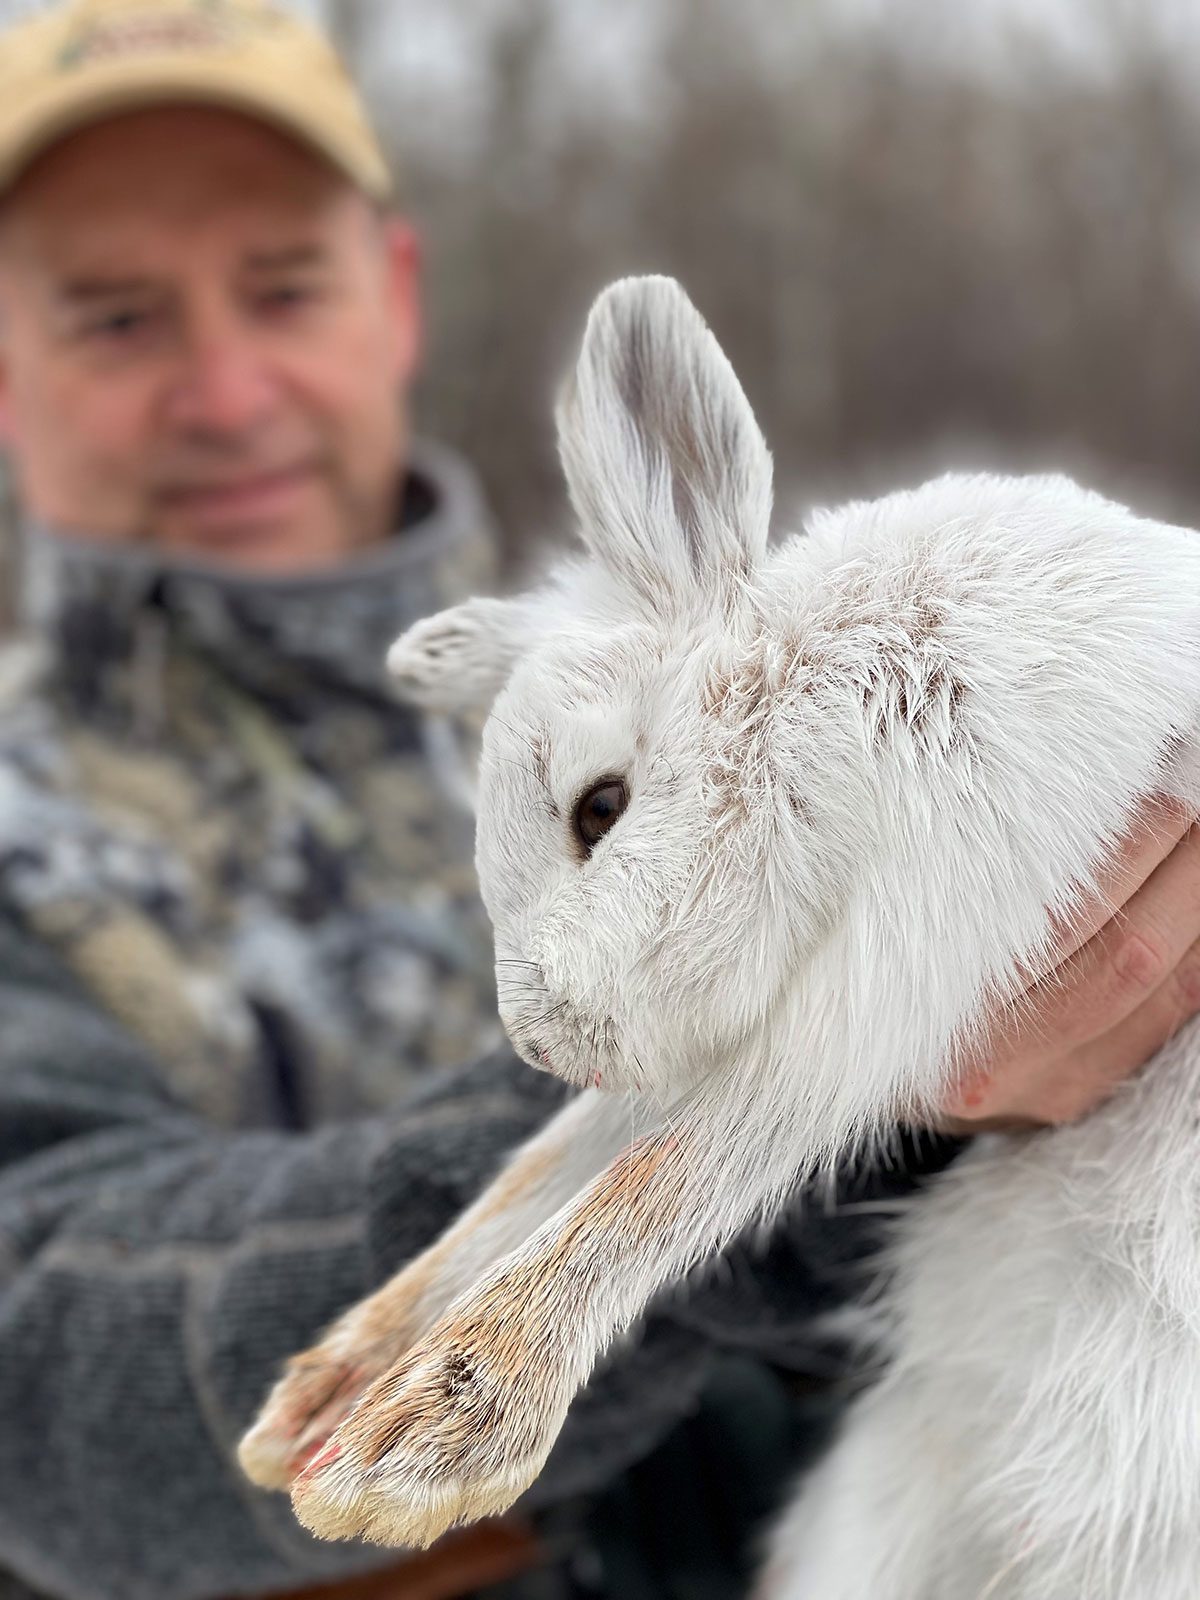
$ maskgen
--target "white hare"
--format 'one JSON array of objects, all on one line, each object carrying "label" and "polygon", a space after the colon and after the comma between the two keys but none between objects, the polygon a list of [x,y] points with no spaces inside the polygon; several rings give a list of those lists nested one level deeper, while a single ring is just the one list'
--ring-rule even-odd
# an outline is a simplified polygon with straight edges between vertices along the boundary
[{"label": "white hare", "polygon": [[[1200,541],[1053,478],[958,477],[814,517],[805,534],[768,550],[771,462],[744,395],[715,341],[676,284],[650,279],[619,282],[598,300],[560,417],[561,450],[588,553],[531,597],[469,603],[412,629],[390,658],[407,691],[437,704],[496,694],[480,770],[479,875],[495,931],[503,1020],[522,1055],[583,1089],[439,1243],[293,1363],[242,1448],[247,1471],[275,1485],[331,1434],[293,1489],[298,1515],[318,1532],[410,1544],[510,1504],[540,1471],[572,1397],[605,1347],[661,1287],[841,1154],[939,1102],[981,1014],[1013,998],[1096,883],[1140,796],[1158,789],[1196,806],[1200,700]],[[1200,1571],[1200,1034],[1187,1027],[1139,1080],[1083,1125],[978,1142],[903,1220],[882,1315],[893,1358],[781,1525],[763,1583],[773,1600],[1196,1600]]]}]

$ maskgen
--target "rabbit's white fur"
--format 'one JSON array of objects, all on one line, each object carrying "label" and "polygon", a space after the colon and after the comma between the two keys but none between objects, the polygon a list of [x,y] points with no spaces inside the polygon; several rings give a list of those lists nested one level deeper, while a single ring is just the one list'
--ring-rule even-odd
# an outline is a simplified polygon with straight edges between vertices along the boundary
[{"label": "rabbit's white fur", "polygon": [[[931,1108],[954,1081],[956,1055],[986,1007],[1014,1000],[1102,872],[1140,796],[1158,789],[1196,807],[1200,700],[1200,543],[1192,533],[1143,520],[1061,478],[958,477],[813,517],[806,532],[769,551],[770,459],[736,377],[682,290],[666,279],[620,282],[597,302],[559,427],[564,463],[588,550],[536,596],[469,606],[419,625],[394,646],[390,662],[407,690],[442,704],[502,685],[484,736],[478,869],[495,930],[503,1021],[525,1057],[581,1085],[633,1093],[649,1131],[563,1205],[611,1150],[597,1140],[575,1170],[562,1135],[541,1136],[559,1166],[541,1210],[532,1200],[546,1175],[528,1153],[500,1180],[520,1201],[480,1201],[489,1229],[520,1212],[474,1286],[440,1263],[439,1322],[364,1398],[295,1495],[302,1517],[319,1530],[411,1541],[508,1503],[541,1467],[573,1394],[608,1341],[671,1279],[836,1156]],[[919,1201],[903,1226],[885,1312],[893,1361],[779,1531],[763,1593],[786,1600],[1193,1600],[1200,1582],[1200,1131],[1198,1034],[1188,1027],[1143,1077],[1082,1126],[981,1142]],[[579,797],[609,777],[626,783],[629,807],[588,856],[572,828]],[[564,1118],[604,1103],[593,1089]]]}]

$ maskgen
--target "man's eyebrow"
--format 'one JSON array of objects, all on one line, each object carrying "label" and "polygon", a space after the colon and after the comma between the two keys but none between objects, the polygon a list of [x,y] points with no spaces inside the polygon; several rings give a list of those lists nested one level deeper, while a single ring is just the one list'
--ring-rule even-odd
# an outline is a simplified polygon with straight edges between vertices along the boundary
[{"label": "man's eyebrow", "polygon": [[[91,275],[68,278],[55,287],[55,295],[60,301],[78,303],[94,302],[101,299],[154,292],[162,286],[148,278]],[[254,272],[266,272],[324,265],[330,260],[327,248],[314,242],[280,248],[252,251],[242,258],[243,269]]]},{"label": "man's eyebrow", "polygon": [[313,242],[276,249],[256,251],[250,253],[243,258],[243,265],[251,270],[267,271],[325,264],[329,258],[329,252],[325,246]]},{"label": "man's eyebrow", "polygon": [[58,300],[68,302],[88,302],[102,299],[153,292],[157,287],[150,279],[124,278],[77,277],[68,279],[57,285],[54,292]]}]

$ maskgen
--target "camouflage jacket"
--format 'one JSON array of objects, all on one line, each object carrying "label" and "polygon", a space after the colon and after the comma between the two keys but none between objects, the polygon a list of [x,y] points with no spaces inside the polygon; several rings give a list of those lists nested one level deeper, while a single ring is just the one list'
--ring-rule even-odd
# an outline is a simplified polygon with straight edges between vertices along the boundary
[{"label": "camouflage jacket", "polygon": [[425,445],[417,450],[395,538],[327,575],[271,580],[162,564],[141,548],[117,550],[30,529],[24,546],[25,607],[40,649],[21,642],[0,659],[0,892],[109,1010],[155,1051],[181,1101],[227,1127],[269,1122],[298,1126],[391,1104],[421,1069],[470,1061],[497,1041],[488,931],[476,896],[471,861],[470,730],[411,712],[390,697],[382,664],[387,645],[408,622],[492,581],[492,532],[471,475],[453,456]]},{"label": "camouflage jacket", "polygon": [[[362,1546],[317,1544],[296,1525],[286,1499],[253,1491],[236,1469],[234,1449],[281,1361],[433,1239],[564,1095],[506,1051],[446,1073],[496,1038],[487,936],[470,873],[470,730],[416,717],[391,700],[380,669],[385,646],[407,620],[488,581],[490,530],[468,474],[438,450],[416,455],[400,527],[392,542],[326,577],[272,583],[176,566],[30,531],[25,554],[27,634],[0,652],[0,1595],[33,1591],[65,1600],[197,1600],[265,1593],[395,1560]],[[801,1212],[769,1247],[734,1246],[709,1279],[663,1301],[581,1396],[529,1502],[554,1558],[551,1568],[505,1588],[503,1600],[721,1600],[744,1592],[746,1540],[814,1426],[798,1426],[784,1371],[816,1372],[833,1354],[813,1334],[819,1317],[843,1302],[874,1239],[870,1208]],[[908,1184],[901,1173],[869,1177],[870,1195]]]}]

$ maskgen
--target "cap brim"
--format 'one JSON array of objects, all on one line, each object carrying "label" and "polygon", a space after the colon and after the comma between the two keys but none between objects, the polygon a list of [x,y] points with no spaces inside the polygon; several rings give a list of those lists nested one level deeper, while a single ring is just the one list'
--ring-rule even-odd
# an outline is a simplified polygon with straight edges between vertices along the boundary
[{"label": "cap brim", "polygon": [[143,73],[126,66],[119,76],[83,87],[75,83],[42,98],[25,116],[26,127],[11,130],[0,172],[0,192],[9,189],[38,157],[66,137],[93,124],[126,112],[179,104],[208,105],[239,112],[271,125],[325,158],[371,198],[384,201],[392,192],[391,174],[369,137],[349,129],[344,137],[313,117],[311,102],[285,85],[264,85],[260,72],[244,77],[228,62],[216,69],[193,63],[159,62]]}]

